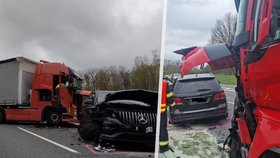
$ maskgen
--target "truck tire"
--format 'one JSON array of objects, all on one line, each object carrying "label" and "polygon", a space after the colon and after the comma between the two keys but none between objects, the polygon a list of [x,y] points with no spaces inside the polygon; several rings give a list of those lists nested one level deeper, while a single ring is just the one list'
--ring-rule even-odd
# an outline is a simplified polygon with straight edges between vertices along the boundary
[{"label": "truck tire", "polygon": [[5,113],[4,109],[0,107],[0,124],[5,123]]},{"label": "truck tire", "polygon": [[60,113],[55,110],[50,110],[47,112],[46,119],[46,120],[49,126],[56,126],[60,124],[61,122],[61,117]]}]

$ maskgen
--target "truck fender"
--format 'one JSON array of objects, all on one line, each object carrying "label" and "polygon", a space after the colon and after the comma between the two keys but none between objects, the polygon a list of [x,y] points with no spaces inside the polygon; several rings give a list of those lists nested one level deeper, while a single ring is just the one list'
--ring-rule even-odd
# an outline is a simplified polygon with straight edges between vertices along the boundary
[{"label": "truck fender", "polygon": [[280,112],[261,108],[257,108],[256,112],[256,116],[258,124],[250,150],[248,154],[248,158],[254,158],[258,157],[266,151],[274,147],[279,147],[280,145],[280,139],[279,135],[280,131],[280,121],[279,123],[280,117]]}]

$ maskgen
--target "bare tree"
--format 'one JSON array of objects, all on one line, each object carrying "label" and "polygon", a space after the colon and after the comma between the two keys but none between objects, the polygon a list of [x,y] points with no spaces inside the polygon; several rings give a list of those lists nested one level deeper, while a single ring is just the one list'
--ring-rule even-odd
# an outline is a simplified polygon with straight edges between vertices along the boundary
[{"label": "bare tree", "polygon": [[131,71],[123,66],[118,66],[120,67],[114,66],[106,67],[94,69],[88,69],[80,72],[83,79],[83,84],[82,82],[83,89],[90,90],[119,90],[135,88],[153,90],[157,91],[159,82],[159,75],[160,59],[158,54],[156,50],[152,51],[153,55],[152,61],[147,56],[137,57],[135,59],[134,65]]},{"label": "bare tree", "polygon": [[227,43],[225,44],[231,45],[233,41],[235,32],[236,30],[237,16],[229,12],[230,13],[226,13],[223,18],[217,20],[215,25],[211,30],[211,37],[208,42],[213,45],[216,44],[223,43]]},{"label": "bare tree", "polygon": [[131,84],[132,88],[136,88],[152,90],[156,91],[158,90],[159,78],[159,71],[160,59],[156,52],[153,52],[153,57],[152,61],[149,61],[147,57],[136,57],[135,59],[134,66],[131,72]]}]

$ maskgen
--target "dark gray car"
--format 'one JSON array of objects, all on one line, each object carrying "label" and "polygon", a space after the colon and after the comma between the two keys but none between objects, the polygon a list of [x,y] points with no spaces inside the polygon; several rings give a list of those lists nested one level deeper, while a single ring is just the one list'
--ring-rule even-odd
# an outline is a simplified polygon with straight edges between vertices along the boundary
[{"label": "dark gray car", "polygon": [[228,116],[227,107],[227,102],[226,97],[224,91],[216,79],[214,75],[210,74],[196,74],[192,75],[187,75],[182,78],[178,79],[177,83],[175,85],[173,93],[174,93],[174,100],[176,104],[174,108],[170,106],[169,112],[170,110],[170,123],[182,122],[183,121],[197,120],[207,118],[225,118]]}]

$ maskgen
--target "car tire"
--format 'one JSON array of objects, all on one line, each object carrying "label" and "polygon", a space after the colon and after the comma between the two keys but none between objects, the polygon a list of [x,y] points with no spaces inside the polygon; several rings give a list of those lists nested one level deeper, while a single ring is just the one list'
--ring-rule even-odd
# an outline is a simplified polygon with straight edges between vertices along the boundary
[{"label": "car tire", "polygon": [[0,107],[0,124],[6,123],[5,122],[5,113],[4,109]]},{"label": "car tire", "polygon": [[49,110],[47,113],[47,115],[46,120],[49,126],[58,126],[61,122],[61,116],[59,112],[55,110]]}]

